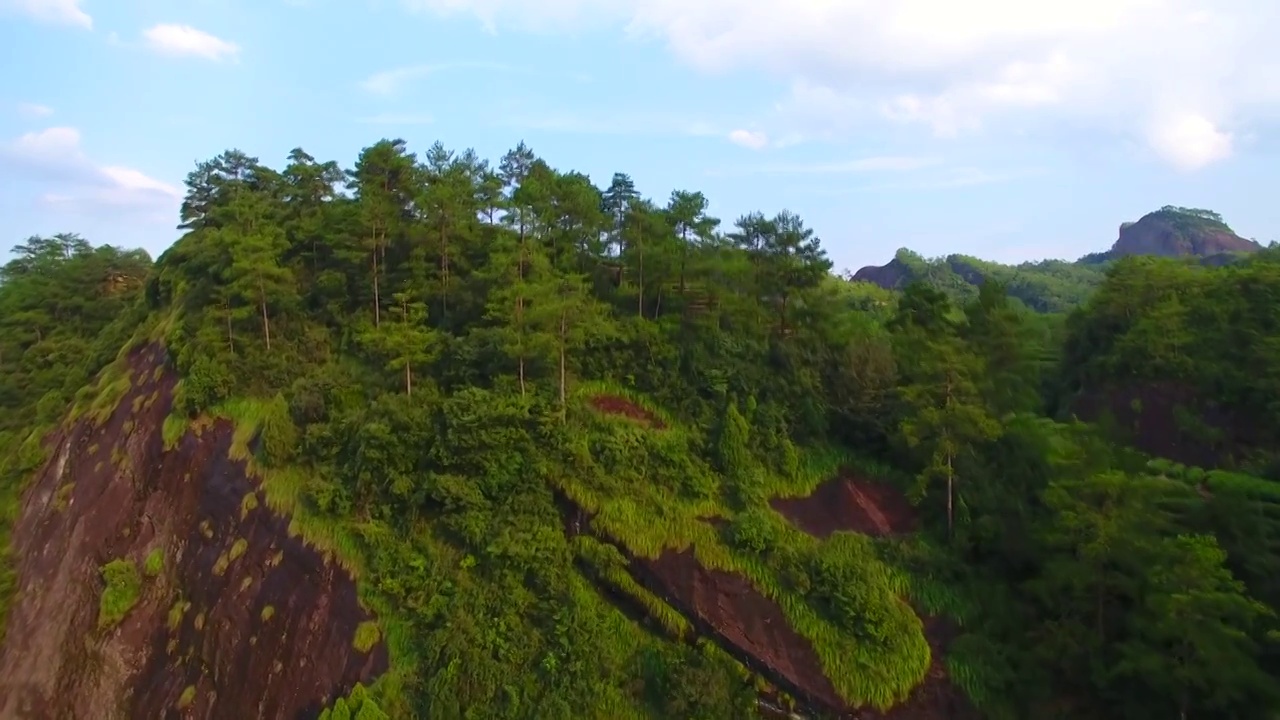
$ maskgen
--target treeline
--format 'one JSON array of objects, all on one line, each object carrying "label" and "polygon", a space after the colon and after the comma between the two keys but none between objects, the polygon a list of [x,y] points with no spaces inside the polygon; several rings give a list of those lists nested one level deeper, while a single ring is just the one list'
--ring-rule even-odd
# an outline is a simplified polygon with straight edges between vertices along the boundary
[{"label": "treeline", "polygon": [[1135,257],[1117,265],[1086,310],[1071,316],[1063,375],[1064,389],[1070,393],[1122,393],[1142,388],[1157,388],[1178,401],[1173,431],[1161,439],[1146,437],[1144,428],[1125,428],[1149,444],[1163,441],[1167,453],[1177,452],[1171,445],[1197,445],[1212,463],[1280,479],[1280,364],[1280,252],[1273,248],[1226,267],[1210,268],[1196,264]]},{"label": "treeline", "polygon": [[1104,280],[1107,261],[1097,262],[1049,260],[1008,265],[982,260],[974,257],[956,254],[942,258],[928,259],[903,247],[895,255],[895,261],[908,272],[907,282],[919,280],[945,292],[953,301],[960,303],[968,302],[977,296],[979,286],[988,278],[1001,283],[1007,293],[1017,304],[1039,313],[1065,313],[1083,304]]},{"label": "treeline", "polygon": [[[987,282],[961,302],[920,282],[895,295],[834,278],[817,238],[793,213],[747,214],[725,229],[696,191],[678,191],[662,204],[645,199],[623,173],[602,190],[581,174],[556,171],[521,144],[494,165],[436,144],[418,159],[398,139],[366,147],[350,171],[295,150],[281,172],[233,150],[200,165],[189,177],[181,216],[188,233],[157,261],[128,327],[162,331],[180,372],[179,413],[220,412],[264,430],[257,461],[271,483],[289,482],[297,513],[357,560],[362,595],[376,609],[394,660],[392,672],[370,689],[371,701],[393,716],[737,718],[753,711],[753,692],[722,653],[657,639],[626,620],[587,585],[574,565],[590,553],[565,541],[552,490],[575,478],[590,492],[626,499],[628,510],[602,513],[602,522],[675,543],[690,536],[671,519],[677,506],[727,520],[731,536],[718,551],[812,607],[823,647],[853,646],[863,658],[911,643],[876,636],[873,610],[892,585],[859,586],[857,569],[881,561],[935,589],[918,600],[965,623],[947,666],[955,680],[991,718],[1269,718],[1278,706],[1274,644],[1279,525],[1270,482],[1149,462],[1096,428],[1043,417],[1073,392],[1121,378],[1146,351],[1183,373],[1238,383],[1233,392],[1262,396],[1271,375],[1249,370],[1268,350],[1211,354],[1230,318],[1262,332],[1275,278],[1199,269],[1223,288],[1195,296],[1221,303],[1218,315],[1179,315],[1181,331],[1196,336],[1169,351],[1158,301],[1134,305],[1132,281],[1184,302],[1196,281],[1166,261],[1120,260],[1096,297],[1070,321],[1067,341],[1012,302],[1001,282]],[[849,449],[907,488],[926,519],[922,538],[877,541],[869,558],[841,542],[809,543],[775,528],[765,543],[769,494],[802,484],[816,454]],[[589,387],[644,400],[666,413],[667,434],[603,425],[576,390]],[[0,340],[7,353],[32,354],[51,338],[17,322]],[[60,303],[88,297],[90,270],[57,261],[71,279]],[[892,696],[903,679],[886,669],[879,683],[870,696]],[[1218,369],[1188,370],[1188,348],[1199,343],[1195,361]],[[1225,296],[1246,287],[1256,306]]]}]

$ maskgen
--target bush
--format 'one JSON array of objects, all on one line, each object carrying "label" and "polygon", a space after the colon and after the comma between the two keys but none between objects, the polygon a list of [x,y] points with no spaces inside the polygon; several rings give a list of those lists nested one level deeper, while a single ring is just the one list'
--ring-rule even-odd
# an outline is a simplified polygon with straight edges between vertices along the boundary
[{"label": "bush", "polygon": [[105,584],[100,600],[100,608],[98,624],[100,628],[110,628],[121,622],[138,600],[141,589],[141,580],[135,564],[125,559],[115,559],[101,568],[101,575]]}]

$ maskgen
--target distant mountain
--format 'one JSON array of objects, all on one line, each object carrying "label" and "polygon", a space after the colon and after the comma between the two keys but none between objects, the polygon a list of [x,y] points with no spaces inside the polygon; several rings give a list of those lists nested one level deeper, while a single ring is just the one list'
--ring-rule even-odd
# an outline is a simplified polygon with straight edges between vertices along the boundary
[{"label": "distant mountain", "polygon": [[882,266],[866,266],[853,275],[852,280],[871,283],[890,290],[900,289],[915,279],[923,279],[961,302],[977,295],[977,287],[991,277],[1004,283],[1010,295],[1032,309],[1041,312],[1063,312],[1081,303],[1103,279],[1106,270],[1114,260],[1127,255],[1148,255],[1168,257],[1198,257],[1204,264],[1223,265],[1263,248],[1257,242],[1240,237],[1214,211],[1167,206],[1121,226],[1118,238],[1108,251],[1089,254],[1073,262],[1052,260],[1006,265],[957,254],[943,258],[927,259],[905,248],[898,250],[893,260]]},{"label": "distant mountain", "polygon": [[1129,222],[1121,225],[1119,237],[1109,252],[1113,258],[1134,254],[1173,257],[1187,256],[1208,257],[1223,254],[1255,252],[1263,248],[1257,242],[1240,237],[1224,222],[1219,214],[1206,210],[1166,206],[1160,210],[1148,214],[1136,222]]}]

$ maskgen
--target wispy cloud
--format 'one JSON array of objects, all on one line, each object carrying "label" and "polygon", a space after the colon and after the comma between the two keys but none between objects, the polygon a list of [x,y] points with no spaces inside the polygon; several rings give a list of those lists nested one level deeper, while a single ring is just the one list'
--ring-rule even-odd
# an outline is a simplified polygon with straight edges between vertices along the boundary
[{"label": "wispy cloud", "polygon": [[51,127],[42,131],[27,133],[12,141],[0,145],[0,174],[10,178],[47,184],[53,187],[38,198],[41,203],[61,211],[97,215],[115,215],[122,212],[141,213],[155,219],[170,221],[183,194],[178,188],[130,167],[97,163],[84,152],[79,131],[72,127]]},{"label": "wispy cloud", "polygon": [[35,119],[49,116],[54,112],[51,107],[36,103],[22,102],[17,105],[17,111],[22,117]]},{"label": "wispy cloud", "polygon": [[435,119],[429,114],[409,114],[383,113],[375,115],[357,118],[357,123],[376,125],[399,125],[404,126],[432,124]]},{"label": "wispy cloud", "polygon": [[39,22],[72,25],[92,29],[92,18],[80,6],[84,0],[0,0],[0,10],[10,10],[27,16]]},{"label": "wispy cloud", "polygon": [[239,55],[240,47],[234,43],[187,25],[169,24],[158,24],[144,31],[143,35],[148,46],[153,50],[163,54],[178,56],[192,56],[214,61],[233,59]]},{"label": "wispy cloud", "polygon": [[953,167],[937,174],[907,181],[876,184],[877,189],[931,190],[944,189],[955,189],[975,186],[995,184],[1041,176],[1048,172],[1040,168],[1030,168],[996,171],[990,171],[975,167]]},{"label": "wispy cloud", "polygon": [[710,170],[704,174],[715,177],[764,174],[850,174],[874,172],[910,172],[942,164],[942,159],[931,157],[905,156],[872,156],[843,161],[810,163],[773,164]]},{"label": "wispy cloud", "polygon": [[1049,172],[1043,168],[1027,168],[992,171],[970,166],[941,167],[936,171],[914,173],[904,179],[870,183],[849,187],[818,187],[811,190],[812,194],[824,196],[844,196],[871,191],[928,191],[958,189],[1003,183],[1043,176]]},{"label": "wispy cloud", "polygon": [[756,131],[744,129],[735,129],[728,134],[728,139],[735,144],[751,149],[756,150],[762,149],[769,144],[769,138],[767,134],[762,131]]},{"label": "wispy cloud", "polygon": [[722,125],[699,117],[663,112],[634,112],[625,109],[613,112],[585,111],[559,111],[539,113],[511,113],[493,121],[494,126],[573,134],[634,136],[647,135],[679,135],[697,137],[723,137]]},{"label": "wispy cloud", "polygon": [[458,61],[454,62],[411,65],[385,70],[372,74],[361,83],[361,87],[368,92],[380,95],[389,95],[396,92],[409,82],[441,72],[455,70],[485,70],[508,73],[530,73],[530,70],[503,63],[488,61]]}]

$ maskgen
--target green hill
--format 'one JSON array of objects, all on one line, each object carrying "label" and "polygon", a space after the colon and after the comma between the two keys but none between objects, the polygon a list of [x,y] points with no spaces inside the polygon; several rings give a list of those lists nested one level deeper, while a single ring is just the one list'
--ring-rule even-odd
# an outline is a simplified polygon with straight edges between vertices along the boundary
[{"label": "green hill", "polygon": [[[1280,351],[1270,306],[1280,285],[1271,253],[1222,269],[1140,258],[1117,259],[1059,336],[1004,295],[1001,283],[983,283],[963,304],[919,281],[896,293],[835,278],[816,235],[794,213],[748,214],[723,230],[699,192],[675,192],[664,205],[643,199],[623,173],[602,190],[581,174],[554,170],[522,144],[495,165],[434,145],[419,159],[400,141],[379,141],[348,171],[295,150],[279,172],[232,150],[192,171],[181,220],[188,233],[156,261],[69,237],[30,240],[0,274],[0,526],[8,548],[1,576],[0,716],[77,717],[109,710],[126,717],[523,718],[742,718],[794,710],[808,717],[1270,718],[1280,707],[1275,644],[1280,525],[1273,460],[1276,377],[1256,364]],[[1133,405],[1140,428],[1087,400],[1178,381],[1202,393],[1225,388],[1219,405]],[[1168,407],[1214,450],[1197,468],[1145,456],[1130,446],[1184,459],[1144,438],[1146,422],[1165,422]],[[1252,437],[1214,436],[1218,411],[1252,422]],[[1082,282],[1084,268],[1063,265],[1062,283]]]},{"label": "green hill", "polygon": [[1073,262],[1052,260],[1006,265],[955,254],[939,259],[926,259],[904,248],[897,251],[893,260],[885,266],[870,266],[860,269],[851,279],[875,284],[887,289],[900,289],[913,280],[924,280],[958,302],[965,302],[977,296],[977,286],[989,279],[1002,283],[1010,296],[1034,311],[1045,313],[1061,313],[1081,305],[1102,282],[1107,268],[1118,258],[1133,254],[1187,258],[1191,262],[1213,265],[1229,264],[1263,248],[1254,241],[1241,238],[1212,211],[1167,206],[1144,216],[1139,221],[1122,223],[1117,240],[1109,251],[1090,254]]}]

